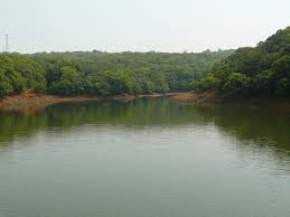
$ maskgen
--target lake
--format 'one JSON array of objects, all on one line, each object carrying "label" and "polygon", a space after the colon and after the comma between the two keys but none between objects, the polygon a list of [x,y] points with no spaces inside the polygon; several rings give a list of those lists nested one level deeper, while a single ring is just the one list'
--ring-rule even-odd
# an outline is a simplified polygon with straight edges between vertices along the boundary
[{"label": "lake", "polygon": [[75,104],[68,103],[50,106],[44,111],[34,114],[0,113],[0,217],[7,217],[222,217],[283,217],[290,216],[290,114],[286,112],[275,112],[264,107],[236,105],[202,106],[182,104],[166,99],[140,99],[129,102],[91,102]]}]

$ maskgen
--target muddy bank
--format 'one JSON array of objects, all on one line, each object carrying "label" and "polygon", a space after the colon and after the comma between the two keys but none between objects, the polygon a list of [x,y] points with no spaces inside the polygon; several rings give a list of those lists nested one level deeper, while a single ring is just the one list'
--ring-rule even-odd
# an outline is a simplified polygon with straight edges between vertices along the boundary
[{"label": "muddy bank", "polygon": [[151,98],[161,97],[165,96],[160,94],[144,95],[137,96],[125,94],[113,96],[103,97],[79,96],[69,97],[65,97],[48,95],[32,93],[24,93],[19,95],[9,96],[0,98],[0,111],[13,112],[33,113],[40,111],[44,109],[50,105],[67,102],[71,103],[75,103],[89,101],[102,101],[109,100],[127,102],[133,100],[137,98],[142,98],[146,97]]},{"label": "muddy bank", "polygon": [[201,104],[214,103],[219,103],[223,102],[224,99],[213,92],[205,92],[201,93],[189,92],[183,92],[181,93],[175,93],[168,96],[169,99],[180,102],[185,103]]},{"label": "muddy bank", "polygon": [[266,109],[275,111],[276,112],[290,112],[290,99],[285,97],[276,97],[264,96],[254,97],[256,96],[248,97],[224,97],[220,96],[214,92],[203,92],[199,93],[191,92],[184,93],[177,93],[173,95],[168,97],[169,99],[183,103],[196,104],[206,106],[232,105],[237,105],[235,106],[243,105],[247,105],[253,107],[262,107]]},{"label": "muddy bank", "polygon": [[10,96],[0,98],[0,111],[12,112],[31,113],[38,112],[44,109],[50,105],[67,102],[72,103],[76,103],[88,101],[99,101],[112,100],[126,102],[136,99],[141,98],[158,98],[165,97],[176,102],[193,104],[206,105],[233,104],[265,106],[269,108],[277,109],[285,111],[290,111],[290,98],[279,98],[261,97],[227,98],[219,96],[214,92],[205,92],[201,93],[189,92],[183,92],[181,93],[169,93],[163,94],[141,95],[136,96],[124,94],[115,96],[105,97],[76,96],[72,97],[64,97],[47,95],[31,93],[25,93],[20,95]]},{"label": "muddy bank", "polygon": [[0,98],[0,111],[22,112],[35,112],[40,111],[50,105],[65,102],[75,102],[92,101],[92,100],[96,101],[101,100],[100,98],[96,97],[62,97],[46,95],[41,94],[29,93],[24,93],[24,94]]}]

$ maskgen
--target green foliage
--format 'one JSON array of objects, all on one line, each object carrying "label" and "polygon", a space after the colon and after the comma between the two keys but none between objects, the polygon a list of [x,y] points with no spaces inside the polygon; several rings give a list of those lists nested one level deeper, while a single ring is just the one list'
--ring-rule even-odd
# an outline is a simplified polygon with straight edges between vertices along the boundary
[{"label": "green foliage", "polygon": [[191,81],[199,77],[208,70],[216,63],[220,61],[232,53],[232,51],[224,51],[212,52],[208,51],[201,53],[185,53],[181,54],[173,53],[157,53],[153,52],[145,53],[134,53],[130,52],[118,53],[106,53],[95,51],[91,52],[42,53],[31,55],[9,54],[0,54],[0,96],[20,93],[25,91],[38,92],[43,92],[51,94],[68,96],[69,95],[94,95],[103,96],[123,94],[141,94],[164,93],[170,91],[182,91],[191,89]]},{"label": "green foliage", "polygon": [[46,53],[34,54],[33,58],[41,64],[46,72],[46,78],[48,86],[48,92],[52,94],[63,95],[100,95],[102,96],[124,94],[140,94],[163,93],[170,91],[178,91],[191,90],[191,82],[207,71],[216,63],[220,61],[232,53],[232,51],[224,51],[212,52],[175,54],[150,52],[148,53],[134,53],[130,52],[118,53],[106,53],[95,51],[94,52]]},{"label": "green foliage", "polygon": [[49,91],[55,94],[66,95],[82,94],[84,92],[83,81],[82,83],[82,78],[77,70],[77,69],[72,66],[61,66],[59,70],[59,76],[60,76],[59,80],[57,80],[49,87]]},{"label": "green foliage", "polygon": [[41,65],[31,58],[23,55],[15,54],[1,54],[0,57],[0,96],[3,96],[11,94],[20,93],[24,91],[31,91],[38,92],[46,90],[46,85],[45,72]]},{"label": "green foliage", "polygon": [[223,86],[223,92],[227,93],[229,95],[248,94],[246,93],[249,92],[250,82],[250,78],[243,74],[239,73],[231,73],[227,78],[225,83]]},{"label": "green foliage", "polygon": [[195,81],[193,86],[195,90],[214,89],[224,95],[267,95],[290,96],[290,26],[284,30],[279,30],[277,33],[270,37],[264,42],[259,43],[257,47],[253,48],[241,48],[237,50],[230,56],[214,66],[212,70],[203,76],[199,81]]},{"label": "green foliage", "polygon": [[194,80],[192,83],[192,85],[193,89],[201,91],[206,91],[211,89],[215,87],[216,85],[216,81],[215,77],[214,77],[210,75],[204,77],[199,80]]}]

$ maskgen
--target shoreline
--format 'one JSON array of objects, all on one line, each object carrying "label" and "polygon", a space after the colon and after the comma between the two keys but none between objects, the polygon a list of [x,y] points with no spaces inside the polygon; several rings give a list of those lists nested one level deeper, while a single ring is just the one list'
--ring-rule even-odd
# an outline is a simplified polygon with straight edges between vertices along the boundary
[{"label": "shoreline", "polygon": [[180,103],[193,104],[204,106],[216,107],[224,105],[245,106],[250,106],[254,108],[264,108],[274,112],[285,112],[290,113],[290,99],[286,97],[261,96],[241,97],[223,97],[218,95],[212,91],[204,92],[199,93],[193,92],[181,93],[177,93],[173,96],[168,98]]},{"label": "shoreline", "polygon": [[207,91],[209,92],[195,93],[197,92],[185,92],[169,93],[161,94],[139,95],[131,95],[125,94],[113,96],[104,97],[96,96],[56,96],[43,94],[31,93],[25,93],[18,95],[8,96],[0,98],[0,112],[10,112],[33,113],[41,111],[51,105],[62,103],[76,103],[92,101],[115,101],[126,102],[142,98],[160,98],[165,97],[176,102],[189,104],[208,105],[234,104],[241,105],[245,104],[254,105],[265,105],[268,107],[286,111],[290,111],[290,98],[259,97],[252,97],[244,98],[246,97],[227,98],[219,96],[214,92]]},{"label": "shoreline", "polygon": [[117,101],[126,102],[140,98],[151,98],[168,97],[173,94],[162,94],[140,95],[132,95],[124,94],[120,95],[103,97],[99,96],[58,96],[50,95],[35,93],[21,93],[23,94],[1,97],[0,100],[0,112],[11,112],[32,113],[41,111],[51,105],[62,103],[76,103],[92,101]]},{"label": "shoreline", "polygon": [[204,92],[200,93],[194,92],[181,92],[179,93],[175,93],[170,96],[167,97],[171,100],[172,100],[183,103],[200,104],[214,104],[221,103],[225,100],[221,97],[216,95],[215,92]]},{"label": "shoreline", "polygon": [[0,98],[0,111],[5,112],[16,112],[31,113],[40,111],[51,105],[60,103],[69,102],[73,102],[78,103],[76,102],[93,101],[97,101],[102,100],[98,97],[88,97],[84,96],[74,97],[64,97],[48,95],[43,94],[31,93],[25,93],[18,95],[8,96]]}]

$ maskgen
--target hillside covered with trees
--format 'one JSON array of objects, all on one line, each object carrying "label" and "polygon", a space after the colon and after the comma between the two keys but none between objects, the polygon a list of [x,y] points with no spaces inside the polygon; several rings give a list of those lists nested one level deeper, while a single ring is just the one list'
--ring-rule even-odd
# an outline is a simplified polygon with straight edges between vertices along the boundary
[{"label": "hillside covered with trees", "polygon": [[200,91],[213,90],[224,96],[290,96],[290,27],[286,28],[287,29],[277,31],[277,33],[268,38],[265,42],[261,42],[254,48],[247,47],[236,50],[232,55],[225,59],[220,63],[215,64],[215,66],[199,80],[193,82],[194,89]]},{"label": "hillside covered with trees", "polygon": [[200,53],[159,53],[155,52],[141,53],[128,52],[120,53],[109,53],[96,51],[90,52],[41,53],[31,55],[11,54],[4,53],[0,54],[0,96],[3,96],[21,93],[25,91],[38,92],[59,95],[89,95],[104,96],[122,94],[141,94],[162,93],[172,91],[181,91],[190,90],[192,81],[199,78],[215,64],[230,55],[232,50],[212,52],[208,51]]}]

